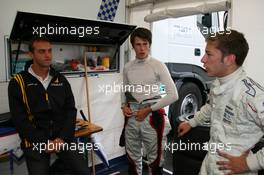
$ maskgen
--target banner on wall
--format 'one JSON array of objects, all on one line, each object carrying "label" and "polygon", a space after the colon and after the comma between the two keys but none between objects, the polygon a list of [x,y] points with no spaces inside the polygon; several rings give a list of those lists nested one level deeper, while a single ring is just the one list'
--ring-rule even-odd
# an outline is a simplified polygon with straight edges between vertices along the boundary
[{"label": "banner on wall", "polygon": [[119,3],[120,0],[102,0],[102,2],[100,6],[99,13],[98,11],[97,19],[102,20],[110,21],[114,21],[114,20],[116,13]]}]

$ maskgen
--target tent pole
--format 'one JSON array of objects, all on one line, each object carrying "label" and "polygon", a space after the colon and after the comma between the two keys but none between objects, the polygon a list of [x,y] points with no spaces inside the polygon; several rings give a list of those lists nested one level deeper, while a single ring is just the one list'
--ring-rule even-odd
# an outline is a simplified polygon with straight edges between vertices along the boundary
[{"label": "tent pole", "polygon": [[[91,121],[91,114],[90,109],[89,94],[89,85],[88,81],[87,66],[86,51],[86,49],[84,49],[84,66],[85,74],[84,78],[85,77],[86,93],[87,109],[88,109],[87,113],[88,111],[88,119],[90,123]],[[92,158],[92,167],[93,175],[95,175],[96,174],[95,165],[94,153],[93,148],[94,147],[92,143],[91,160]]]}]

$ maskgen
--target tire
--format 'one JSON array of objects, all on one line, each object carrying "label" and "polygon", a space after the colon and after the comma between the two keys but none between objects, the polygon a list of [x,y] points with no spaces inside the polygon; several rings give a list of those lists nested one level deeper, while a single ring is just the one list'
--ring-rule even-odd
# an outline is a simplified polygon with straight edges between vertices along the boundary
[{"label": "tire", "polygon": [[[203,127],[199,126],[193,129],[188,133],[184,136],[180,138],[177,137],[177,128],[181,121],[179,119],[180,116],[190,116],[199,110],[203,104],[202,96],[201,91],[197,85],[191,82],[188,82],[183,84],[180,88],[178,92],[179,96],[179,99],[169,107],[169,116],[172,127],[173,143],[178,145],[182,144],[189,145],[200,145],[201,148],[209,139],[209,127]],[[199,173],[200,167],[205,156],[207,152],[201,149],[196,150],[188,149],[186,150],[178,150],[173,153],[173,168],[175,174],[192,174],[194,175]],[[186,163],[180,159],[186,159],[188,163]]]},{"label": "tire", "polygon": [[178,92],[179,96],[179,99],[175,102],[169,106],[169,117],[172,128],[172,132],[169,134],[172,136],[174,135],[174,131],[176,126],[177,118],[182,115],[193,114],[197,111],[199,110],[202,105],[202,95],[200,90],[198,86],[195,84],[191,82],[185,82],[180,88]]}]

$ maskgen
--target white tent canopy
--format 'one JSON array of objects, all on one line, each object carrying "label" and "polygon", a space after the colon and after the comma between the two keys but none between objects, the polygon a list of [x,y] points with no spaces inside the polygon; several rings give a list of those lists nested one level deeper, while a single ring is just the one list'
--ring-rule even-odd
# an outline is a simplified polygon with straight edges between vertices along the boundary
[{"label": "white tent canopy", "polygon": [[231,6],[231,4],[230,0],[203,0],[189,1],[188,3],[184,2],[179,3],[181,2],[174,0],[176,1],[169,1],[157,3],[154,3],[152,11],[152,13],[146,16],[145,15],[144,21],[149,23],[152,22],[169,18],[174,18],[192,15],[206,13],[229,10]]}]

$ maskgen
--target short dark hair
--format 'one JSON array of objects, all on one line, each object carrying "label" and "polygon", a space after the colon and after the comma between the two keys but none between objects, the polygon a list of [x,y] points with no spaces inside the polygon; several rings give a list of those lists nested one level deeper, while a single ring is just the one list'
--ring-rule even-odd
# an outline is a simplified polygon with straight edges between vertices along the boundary
[{"label": "short dark hair", "polygon": [[217,44],[217,48],[221,51],[224,56],[226,56],[230,54],[234,54],[236,57],[236,64],[241,67],[247,55],[249,48],[248,43],[243,34],[235,30],[225,30],[227,31],[222,31],[209,35],[209,36],[206,40],[207,42],[211,41],[212,42],[216,42]]},{"label": "short dark hair", "polygon": [[29,48],[28,48],[30,52],[34,52],[34,47],[33,46],[35,42],[42,42],[40,41],[45,42],[49,42],[50,44],[50,40],[48,38],[44,37],[35,37],[31,39],[29,44]]},{"label": "short dark hair", "polygon": [[138,37],[144,39],[148,41],[151,46],[152,42],[152,35],[151,31],[145,28],[144,28],[138,27],[140,28],[136,28],[132,33],[130,37],[130,41],[132,45],[133,46],[135,38],[136,37]]}]

